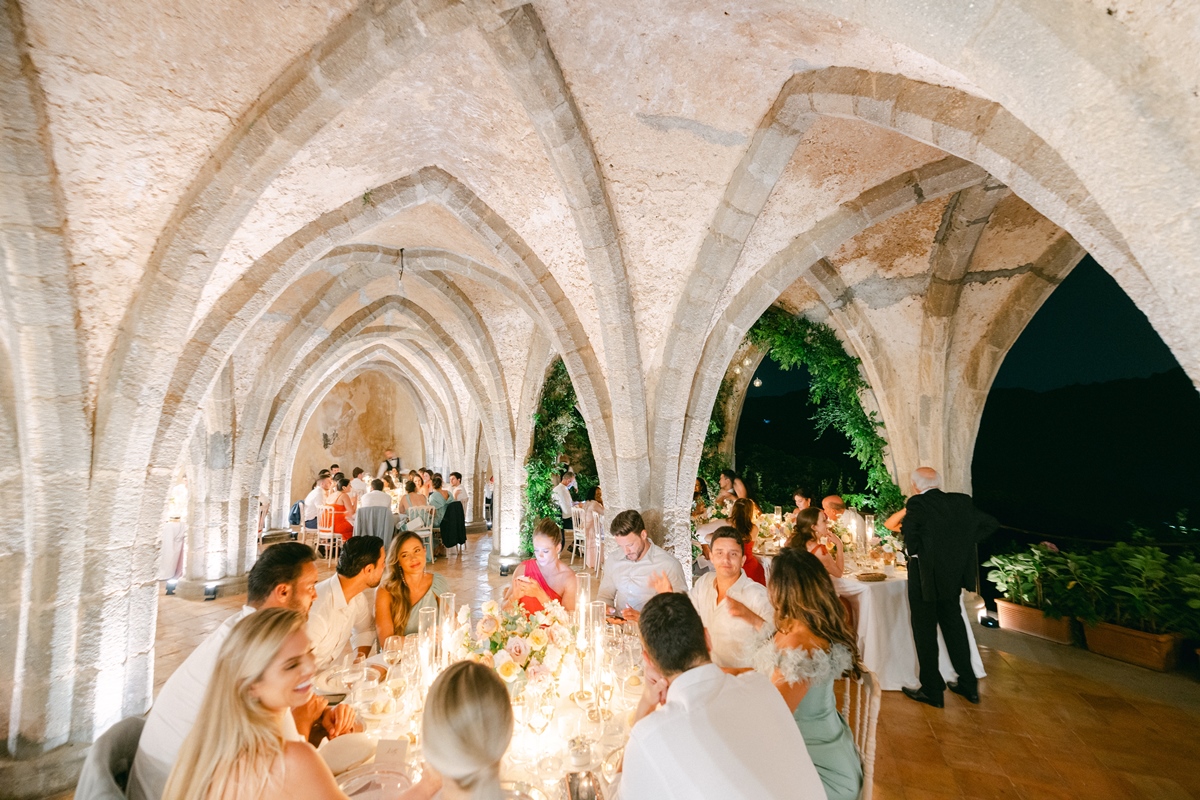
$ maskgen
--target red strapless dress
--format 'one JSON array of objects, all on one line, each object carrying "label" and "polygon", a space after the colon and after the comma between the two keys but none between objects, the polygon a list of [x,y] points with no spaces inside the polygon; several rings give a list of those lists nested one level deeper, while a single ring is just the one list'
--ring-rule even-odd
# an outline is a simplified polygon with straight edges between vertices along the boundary
[{"label": "red strapless dress", "polygon": [[334,532],[342,535],[344,540],[348,540],[353,534],[353,525],[343,504],[338,503],[333,505],[334,513],[334,521],[333,528]]},{"label": "red strapless dress", "polygon": [[766,584],[766,577],[764,569],[759,561],[753,552],[753,546],[751,541],[747,541],[744,545],[745,561],[743,567],[744,571],[749,578],[765,586]]},{"label": "red strapless dress", "polygon": [[[522,563],[524,576],[538,583],[551,600],[562,602],[562,597],[550,587],[540,570],[536,559],[530,559]],[[518,597],[518,603],[529,613],[534,613],[543,610],[544,606],[539,599],[531,596]]]}]

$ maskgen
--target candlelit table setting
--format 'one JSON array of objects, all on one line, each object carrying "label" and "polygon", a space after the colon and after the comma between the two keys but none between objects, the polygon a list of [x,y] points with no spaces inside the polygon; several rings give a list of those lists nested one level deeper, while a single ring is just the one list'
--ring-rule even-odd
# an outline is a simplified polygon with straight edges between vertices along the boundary
[{"label": "candlelit table setting", "polygon": [[500,772],[509,797],[539,800],[573,800],[606,797],[617,772],[642,688],[641,642],[634,625],[613,625],[606,622],[604,602],[592,600],[591,576],[579,575],[576,613],[570,614],[555,602],[532,614],[518,605],[504,607],[492,600],[484,603],[481,617],[472,618],[469,607],[457,608],[454,593],[441,594],[437,608],[420,608],[417,635],[389,637],[377,655],[364,661],[353,656],[317,676],[313,683],[332,699],[353,704],[367,731],[324,742],[320,750],[347,796],[369,800],[389,800],[420,779],[422,766],[420,729],[425,696],[435,677],[452,663],[470,658],[494,669],[508,687],[514,714],[514,734]]}]

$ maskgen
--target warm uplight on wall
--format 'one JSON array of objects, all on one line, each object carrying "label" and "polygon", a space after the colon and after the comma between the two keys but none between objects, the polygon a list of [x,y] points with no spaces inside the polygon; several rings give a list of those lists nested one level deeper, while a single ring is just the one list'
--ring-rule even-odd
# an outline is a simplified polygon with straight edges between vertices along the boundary
[{"label": "warm uplight on wall", "polygon": [[751,358],[747,356],[743,359],[742,364],[744,366],[750,366],[752,362]]}]

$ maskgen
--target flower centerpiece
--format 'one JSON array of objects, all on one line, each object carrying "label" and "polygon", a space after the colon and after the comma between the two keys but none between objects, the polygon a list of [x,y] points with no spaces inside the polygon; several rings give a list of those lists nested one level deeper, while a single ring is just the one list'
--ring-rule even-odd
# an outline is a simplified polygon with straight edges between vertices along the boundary
[{"label": "flower centerpiece", "polygon": [[458,626],[451,635],[447,646],[450,660],[473,660],[493,668],[507,684],[550,683],[559,673],[566,657],[573,649],[574,636],[570,622],[570,616],[558,601],[551,601],[540,611],[530,613],[518,604],[511,610],[505,610],[493,599],[482,604],[483,617],[472,626],[469,608],[460,609],[457,620]]}]

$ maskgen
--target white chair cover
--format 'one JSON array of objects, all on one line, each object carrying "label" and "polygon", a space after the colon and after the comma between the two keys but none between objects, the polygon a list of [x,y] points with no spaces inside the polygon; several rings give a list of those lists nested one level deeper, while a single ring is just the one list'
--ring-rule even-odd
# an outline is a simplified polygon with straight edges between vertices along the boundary
[{"label": "white chair cover", "polygon": [[145,722],[144,717],[128,717],[115,724],[98,737],[90,749],[84,762],[74,796],[78,800],[125,800],[125,789],[128,776]]}]

